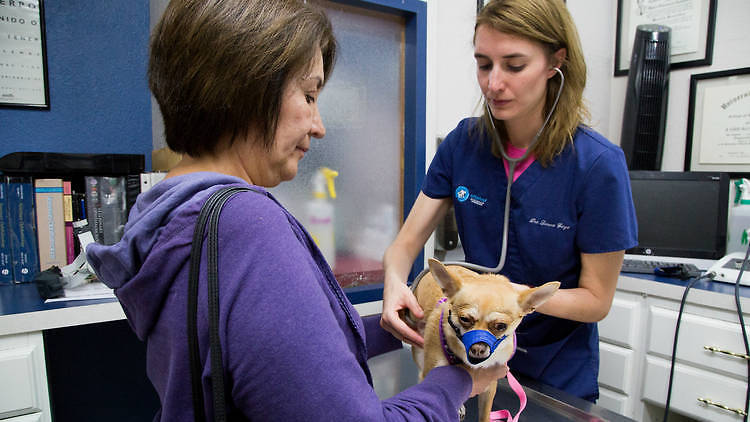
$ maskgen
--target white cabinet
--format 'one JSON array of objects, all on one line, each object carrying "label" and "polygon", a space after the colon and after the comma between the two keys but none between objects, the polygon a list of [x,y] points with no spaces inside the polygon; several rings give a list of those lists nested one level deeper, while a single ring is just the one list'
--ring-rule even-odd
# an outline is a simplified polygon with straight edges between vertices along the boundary
[{"label": "white cabinet", "polygon": [[29,422],[34,421],[51,422],[49,398],[46,375],[43,341],[41,332],[10,335],[0,337],[0,394],[0,418],[5,422]]},{"label": "white cabinet", "polygon": [[599,323],[600,341],[600,369],[599,376],[600,394],[599,405],[632,418],[635,416],[635,409],[640,399],[639,392],[639,377],[643,344],[644,307],[643,298],[640,294],[618,291],[614,299],[608,316]]},{"label": "white cabinet", "polygon": [[[600,405],[642,422],[660,421],[666,401],[675,329],[684,286],[621,276],[609,316],[599,323],[600,339]],[[691,289],[682,315],[676,355],[677,356],[669,411],[685,416],[685,420],[738,422],[742,420],[740,414],[720,407],[744,410],[747,381],[747,360],[732,354],[745,355],[740,324],[733,296],[699,289]],[[750,299],[741,298],[746,327],[750,332]]]},{"label": "white cabinet", "polygon": [[[701,420],[716,422],[733,422],[743,420],[738,413],[718,406],[744,411],[747,382],[747,364],[746,359],[706,349],[713,348],[744,355],[744,345],[738,316],[735,312],[688,304],[682,314],[676,354],[676,360],[670,406],[671,410]],[[678,316],[679,302],[649,297],[648,303],[649,320],[643,388],[643,400],[663,407],[666,401],[675,329]],[[700,399],[717,405],[710,405]],[[744,316],[750,321],[750,316]]]}]

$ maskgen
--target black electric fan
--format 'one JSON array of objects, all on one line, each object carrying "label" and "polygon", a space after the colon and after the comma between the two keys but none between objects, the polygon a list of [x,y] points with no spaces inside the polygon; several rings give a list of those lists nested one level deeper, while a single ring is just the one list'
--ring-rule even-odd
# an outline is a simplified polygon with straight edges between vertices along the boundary
[{"label": "black electric fan", "polygon": [[662,158],[667,110],[670,60],[670,43],[671,29],[667,26],[655,24],[646,24],[637,26],[629,70],[625,105],[620,144],[625,154],[629,170],[660,170]]}]

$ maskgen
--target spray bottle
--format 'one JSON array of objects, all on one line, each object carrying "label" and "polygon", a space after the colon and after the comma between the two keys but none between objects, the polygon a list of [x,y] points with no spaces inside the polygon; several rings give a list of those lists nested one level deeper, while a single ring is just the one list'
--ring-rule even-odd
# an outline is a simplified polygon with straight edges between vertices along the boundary
[{"label": "spray bottle", "polygon": [[750,228],[750,180],[744,178],[735,181],[735,194],[734,205],[730,210],[727,235],[727,254],[734,252],[745,252],[748,247],[748,239]]},{"label": "spray bottle", "polygon": [[326,167],[320,167],[313,178],[313,199],[307,203],[307,221],[306,228],[322,253],[331,268],[335,268],[336,255],[334,231],[334,206],[332,202],[336,197],[334,178],[338,176],[338,172]]}]

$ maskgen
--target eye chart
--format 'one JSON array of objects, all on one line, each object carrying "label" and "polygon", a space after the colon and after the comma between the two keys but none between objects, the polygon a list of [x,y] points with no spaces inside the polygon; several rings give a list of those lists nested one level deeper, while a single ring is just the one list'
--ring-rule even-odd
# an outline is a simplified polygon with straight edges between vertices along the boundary
[{"label": "eye chart", "polygon": [[0,0],[0,105],[47,108],[48,104],[44,43],[43,15],[41,0]]}]

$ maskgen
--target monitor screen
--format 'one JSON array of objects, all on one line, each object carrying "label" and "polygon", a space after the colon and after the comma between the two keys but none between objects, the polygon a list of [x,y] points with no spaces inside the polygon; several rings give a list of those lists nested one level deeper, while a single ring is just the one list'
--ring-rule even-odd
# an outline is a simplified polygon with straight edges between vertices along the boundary
[{"label": "monitor screen", "polygon": [[709,172],[682,172],[630,171],[631,186],[638,222],[638,246],[627,251],[631,254],[668,256],[708,259],[719,259],[725,254],[728,210],[729,178],[727,173]]}]

